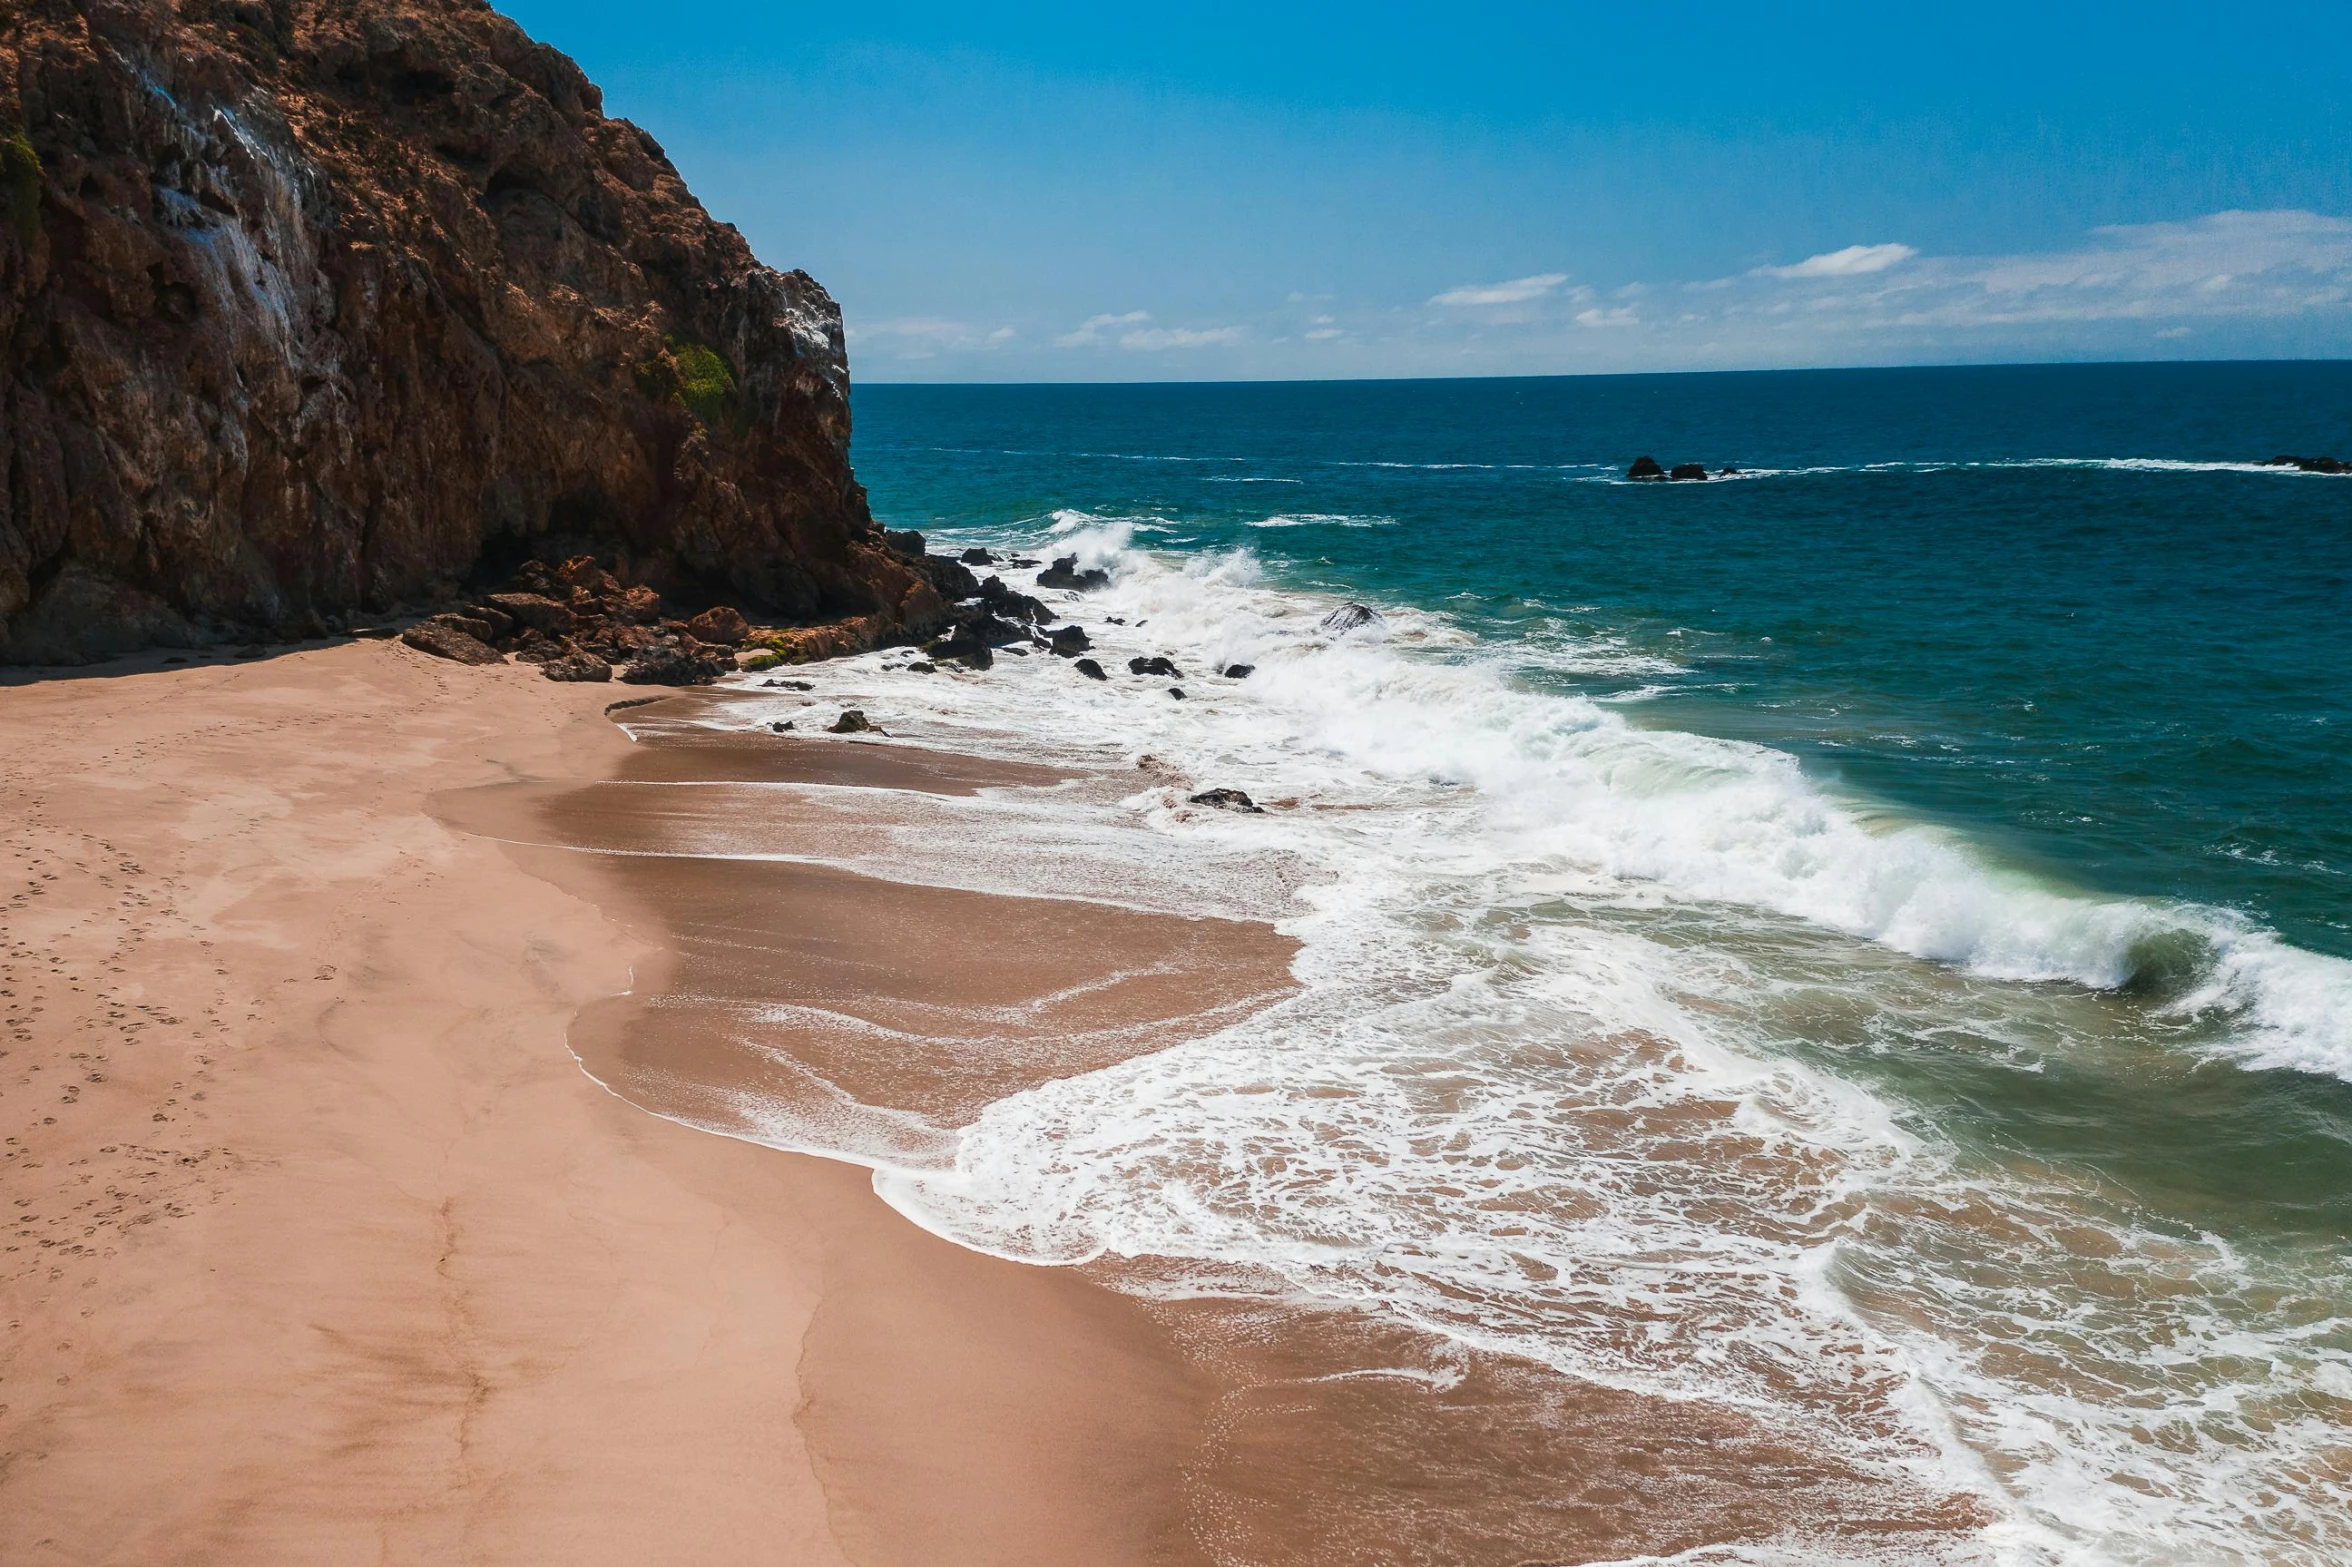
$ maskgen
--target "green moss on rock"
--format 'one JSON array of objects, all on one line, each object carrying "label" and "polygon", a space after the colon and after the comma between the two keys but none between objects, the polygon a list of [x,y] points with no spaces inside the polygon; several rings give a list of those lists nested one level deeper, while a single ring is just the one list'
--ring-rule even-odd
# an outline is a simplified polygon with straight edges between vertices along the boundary
[{"label": "green moss on rock", "polygon": [[0,137],[0,205],[22,243],[29,246],[38,232],[42,165],[37,153],[21,130],[13,130]]},{"label": "green moss on rock", "polygon": [[708,428],[731,425],[738,411],[736,377],[726,360],[713,349],[693,339],[666,337],[664,351],[636,365],[635,374],[639,390],[651,400],[676,403]]}]

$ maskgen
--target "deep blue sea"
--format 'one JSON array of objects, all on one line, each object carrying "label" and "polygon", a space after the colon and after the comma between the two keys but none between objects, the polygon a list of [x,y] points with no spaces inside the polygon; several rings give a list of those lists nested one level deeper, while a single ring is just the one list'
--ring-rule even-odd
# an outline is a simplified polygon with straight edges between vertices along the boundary
[{"label": "deep blue sea", "polygon": [[[1006,1100],[954,1134],[953,1168],[884,1173],[885,1195],[938,1231],[1010,1256],[1185,1258],[1265,1276],[1610,1384],[1780,1413],[1883,1406],[1839,1436],[1855,1463],[1916,1467],[1988,1497],[2003,1521],[1975,1543],[1987,1561],[2348,1561],[2352,1546],[2352,479],[2261,466],[2274,453],[2352,455],[2352,364],[2221,364],[1947,369],[1383,383],[860,388],[853,455],[878,517],[950,547],[1099,564],[1113,585],[1055,605],[1102,641],[1114,679],[1091,685],[1048,656],[922,679],[876,659],[873,690],[985,745],[1150,754],[1283,807],[1263,818],[1204,818],[1172,794],[990,818],[1005,841],[1050,845],[1069,887],[1123,900],[1269,917],[1302,939],[1302,998],[1222,1035]],[[1640,456],[1740,470],[1702,483],[1627,483]],[[1123,670],[1129,652],[1172,655],[1189,699]],[[1356,631],[1322,623],[1343,600],[1380,612]]]}]

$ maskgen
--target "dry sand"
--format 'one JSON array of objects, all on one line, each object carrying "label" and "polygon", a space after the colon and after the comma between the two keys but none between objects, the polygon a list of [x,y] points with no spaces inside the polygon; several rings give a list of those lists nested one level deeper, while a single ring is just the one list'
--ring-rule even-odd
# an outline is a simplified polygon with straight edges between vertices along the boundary
[{"label": "dry sand", "polygon": [[626,989],[648,940],[426,812],[435,792],[512,779],[591,779],[619,766],[628,747],[601,710],[634,692],[440,664],[400,648],[365,644],[166,670],[153,655],[96,675],[0,686],[0,1004],[0,1213],[0,1561],[1108,1562],[1193,1560],[1174,1472],[1194,1446],[1209,1392],[1139,1307],[1072,1275],[967,1254],[907,1225],[875,1199],[863,1171],[748,1146],[662,1121],[598,1088],[566,1051],[566,1024],[581,1005]]}]

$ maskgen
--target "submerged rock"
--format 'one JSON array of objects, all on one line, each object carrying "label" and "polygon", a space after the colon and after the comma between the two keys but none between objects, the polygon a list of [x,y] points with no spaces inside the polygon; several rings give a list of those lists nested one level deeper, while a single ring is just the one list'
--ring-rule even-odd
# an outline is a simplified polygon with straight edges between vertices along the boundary
[{"label": "submerged rock", "polygon": [[1241,790],[1229,788],[1216,788],[1188,796],[1188,803],[1247,814],[1265,814],[1263,808],[1256,805],[1248,794]]},{"label": "submerged rock", "polygon": [[1078,673],[1092,680],[1101,681],[1107,680],[1107,675],[1100,664],[1092,658],[1078,658],[1073,666]]},{"label": "submerged rock", "polygon": [[1226,665],[1221,672],[1224,678],[1239,680],[1245,679],[1254,673],[1254,665],[1239,663]]},{"label": "submerged rock", "polygon": [[1670,481],[1706,481],[1710,477],[1704,465],[1699,463],[1685,463],[1676,465],[1670,469],[1667,476]]},{"label": "submerged rock", "polygon": [[2352,464],[2330,456],[2297,456],[2281,455],[2270,458],[2264,466],[2290,466],[2304,472],[2330,474],[2343,474],[2352,473]]},{"label": "submerged rock", "polygon": [[1320,622],[1321,630],[1333,633],[1343,633],[1365,625],[1379,622],[1384,618],[1372,607],[1356,602],[1347,602],[1325,615]]},{"label": "submerged rock", "polygon": [[1627,471],[1627,479],[1635,481],[1663,481],[1667,478],[1666,470],[1652,457],[1646,455],[1636,458]]},{"label": "submerged rock", "polygon": [[1166,656],[1138,657],[1130,658],[1128,665],[1131,674],[1138,676],[1163,676],[1175,678],[1182,678],[1180,669]]},{"label": "submerged rock", "polygon": [[1172,686],[1168,688],[1168,693],[1173,699],[1180,700],[1186,699],[1186,692],[1180,687]]}]

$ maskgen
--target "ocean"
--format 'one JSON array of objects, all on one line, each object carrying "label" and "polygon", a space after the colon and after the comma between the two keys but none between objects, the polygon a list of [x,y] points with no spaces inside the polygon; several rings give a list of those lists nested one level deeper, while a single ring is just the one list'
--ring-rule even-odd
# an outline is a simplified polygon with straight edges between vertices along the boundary
[{"label": "ocean", "polygon": [[[1040,653],[978,675],[905,673],[902,650],[832,672],[936,745],[1133,771],[1131,788],[943,802],[903,829],[944,883],[1270,920],[1299,940],[1298,995],[1211,1034],[1011,1095],[942,1123],[780,1114],[769,1140],[864,1160],[893,1205],[966,1246],[1042,1263],[1125,1260],[1143,1290],[1259,1289],[1353,1307],[1600,1386],[1731,1408],[1809,1432],[1856,1466],[1978,1496],[1988,1512],[1958,1559],[2024,1563],[2345,1562],[2352,1537],[2352,479],[2261,466],[2273,453],[2352,453],[2352,364],[2218,364],[1949,369],[1335,384],[859,388],[854,459],[880,519],[933,542],[1105,568],[1107,589],[1048,596],[1101,643],[1106,683]],[[1153,785],[1152,765],[1251,794],[1264,815],[1208,811]],[[1701,483],[1626,483],[1640,455],[1739,471]],[[835,856],[855,870],[905,863],[870,843]],[[1169,656],[1177,680],[1127,674],[1130,654]],[[1348,601],[1379,617],[1351,630],[1325,624]]]}]

